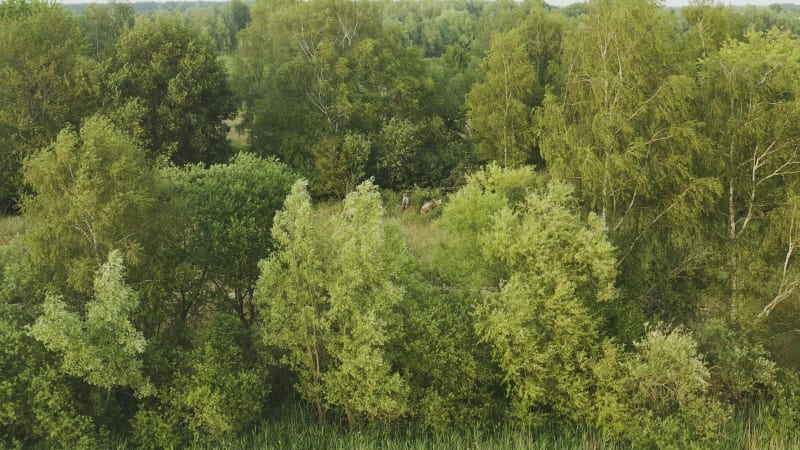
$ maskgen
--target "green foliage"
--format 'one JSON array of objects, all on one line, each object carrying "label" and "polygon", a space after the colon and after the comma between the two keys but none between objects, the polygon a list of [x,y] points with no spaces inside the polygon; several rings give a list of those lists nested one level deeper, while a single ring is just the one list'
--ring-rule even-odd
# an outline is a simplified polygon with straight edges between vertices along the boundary
[{"label": "green foliage", "polygon": [[86,41],[79,28],[77,20],[56,3],[18,1],[0,3],[0,77],[3,81],[3,87],[0,91],[0,212],[8,211],[19,199],[23,183],[19,171],[24,159],[36,154],[43,147],[49,144],[66,124],[77,124],[93,99],[81,90],[81,58],[86,48]]},{"label": "green foliage", "polygon": [[709,390],[719,397],[735,404],[741,405],[745,402],[755,400],[764,400],[777,386],[777,371],[775,363],[770,358],[763,346],[746,342],[741,342],[741,338],[721,320],[716,319],[711,321],[703,328],[699,337],[699,348],[705,355],[710,374],[710,383]]},{"label": "green foliage", "polygon": [[107,389],[109,393],[113,387],[130,386],[141,396],[152,395],[153,389],[141,372],[141,355],[146,344],[144,337],[131,325],[130,316],[139,304],[136,293],[124,283],[122,257],[118,251],[111,251],[108,260],[97,274],[94,285],[95,297],[87,303],[85,317],[69,311],[60,296],[52,295],[45,300],[42,314],[31,328],[32,336],[43,343],[49,350],[59,353],[63,358],[62,370],[67,374],[84,378],[90,384]]},{"label": "green foliage", "polygon": [[88,39],[95,58],[100,59],[107,58],[113,55],[115,45],[121,34],[134,25],[134,8],[132,4],[114,2],[108,5],[92,4],[80,15],[81,28]]},{"label": "green foliage", "polygon": [[398,356],[398,363],[410,387],[410,399],[409,414],[417,419],[426,427],[437,433],[446,433],[455,429],[465,431],[470,429],[477,423],[486,423],[499,406],[496,397],[496,388],[500,381],[499,373],[488,357],[485,346],[480,343],[473,326],[474,305],[470,297],[462,290],[446,290],[436,285],[434,280],[427,279],[416,269],[405,274],[407,294],[401,304],[404,320],[402,341],[394,351]]},{"label": "green foliage", "polygon": [[796,236],[797,204],[796,190],[798,157],[796,151],[800,136],[794,124],[800,119],[798,96],[800,69],[800,52],[795,41],[790,34],[773,30],[766,33],[749,32],[745,42],[729,42],[720,49],[719,53],[704,60],[701,71],[704,99],[700,111],[705,122],[704,130],[713,142],[702,161],[702,170],[718,178],[726,193],[716,205],[716,220],[712,223],[709,239],[718,242],[717,252],[718,280],[708,294],[718,310],[728,314],[731,320],[752,327],[755,318],[766,319],[778,305],[791,300],[798,276],[798,268],[792,263]]},{"label": "green foliage", "polygon": [[[226,160],[231,152],[226,137],[228,128],[224,121],[233,118],[235,107],[228,85],[225,69],[208,42],[192,35],[187,28],[174,19],[159,16],[153,19],[141,18],[119,38],[106,76],[111,100],[107,110],[120,126],[133,130],[151,157],[166,157],[179,164],[191,162],[220,162]],[[128,115],[135,110],[134,118]]]},{"label": "green foliage", "polygon": [[[235,76],[237,88],[247,107],[245,121],[254,148],[278,157],[315,181],[315,167],[326,169],[322,180],[330,179],[330,167],[342,167],[331,163],[339,158],[332,155],[335,141],[347,134],[374,132],[393,117],[402,117],[414,120],[423,116],[423,107],[433,88],[433,83],[426,75],[421,55],[413,49],[400,47],[390,31],[382,28],[379,15],[380,5],[375,3],[332,0],[319,0],[306,3],[281,3],[259,2],[253,7],[251,24],[240,34],[241,44],[235,66]],[[315,165],[315,156],[321,156],[326,160]],[[316,155],[309,151],[313,147],[317,149]],[[338,139],[328,140],[332,135]]]},{"label": "green foliage", "polygon": [[342,138],[334,137],[324,138],[317,143],[312,150],[314,157],[315,171],[314,186],[313,191],[319,195],[333,195],[342,198],[366,178],[366,166],[371,153],[371,140],[365,134],[349,132]]},{"label": "green foliage", "polygon": [[69,128],[62,131],[53,145],[25,163],[25,179],[33,192],[23,200],[23,211],[30,227],[25,237],[33,266],[36,270],[43,286],[51,286],[71,303],[72,291],[88,294],[91,290],[93,276],[112,249],[119,249],[130,265],[136,265],[141,249],[141,242],[145,242],[149,233],[145,224],[155,218],[155,176],[146,161],[144,151],[132,142],[131,138],[117,129],[104,116],[95,116],[85,120],[79,132]]},{"label": "green foliage", "polygon": [[536,69],[530,61],[525,47],[522,32],[512,31],[504,34],[498,34],[492,40],[492,45],[483,64],[484,81],[474,85],[465,102],[468,109],[467,117],[477,136],[479,153],[484,160],[495,161],[504,166],[515,166],[526,163],[534,159],[532,153],[533,139],[531,110],[533,101],[532,97],[536,76]]},{"label": "green foliage", "polygon": [[498,274],[496,268],[488,264],[483,255],[480,238],[487,232],[492,223],[494,215],[507,206],[515,206],[524,201],[529,190],[541,185],[544,181],[529,166],[515,169],[503,169],[496,165],[490,165],[467,177],[467,185],[450,196],[438,224],[443,230],[445,234],[433,256],[433,263],[437,270],[452,284],[461,286],[475,293],[488,286],[497,285],[502,275]]},{"label": "green foliage", "polygon": [[138,444],[148,448],[186,446],[190,439],[199,442],[241,432],[256,423],[263,415],[270,388],[263,349],[255,341],[251,330],[231,313],[214,313],[203,322],[195,323],[187,347],[173,352],[171,379],[167,381],[160,387],[158,396],[143,403],[132,420],[133,438]]},{"label": "green foliage", "polygon": [[696,83],[682,66],[684,60],[674,24],[655,0],[599,0],[589,4],[589,10],[565,35],[563,45],[563,83],[546,95],[543,108],[538,113],[541,153],[552,176],[575,184],[578,196],[586,207],[600,215],[620,253],[621,287],[631,304],[624,316],[637,317],[642,310],[647,317],[689,319],[698,314],[703,274],[693,269],[707,257],[707,247],[693,240],[722,192],[722,185],[714,178],[698,173],[695,163],[703,154],[709,143],[698,131],[693,111]]},{"label": "green foliage", "polygon": [[488,265],[498,268],[501,278],[498,292],[486,294],[476,313],[476,328],[481,339],[491,346],[493,357],[502,368],[516,417],[535,425],[542,425],[550,412],[575,420],[583,420],[590,405],[590,394],[593,384],[589,364],[597,349],[602,323],[600,304],[617,299],[614,249],[608,241],[602,223],[592,214],[585,223],[574,211],[571,188],[553,181],[543,189],[529,193],[524,204],[515,209],[505,207],[493,215],[491,225],[480,238],[482,252]]},{"label": "green foliage", "polygon": [[623,437],[637,447],[658,448],[709,448],[718,441],[722,425],[728,420],[729,410],[709,393],[710,373],[697,351],[697,344],[690,334],[679,328],[667,332],[657,328],[649,331],[643,340],[635,343],[635,352],[626,355],[618,346],[611,343],[604,344],[604,357],[593,367],[598,380],[598,389],[596,393],[597,424],[612,435]]},{"label": "green foliage", "polygon": [[183,239],[186,261],[195,268],[201,283],[207,285],[212,295],[219,303],[233,312],[245,323],[250,323],[256,317],[252,297],[255,283],[259,275],[258,261],[268,256],[272,248],[272,239],[269,234],[275,212],[279,210],[296,176],[287,166],[273,159],[263,159],[251,154],[242,153],[233,158],[230,163],[213,165],[208,168],[200,166],[189,166],[183,170],[173,169],[170,174],[174,188],[185,202],[189,223]]},{"label": "green foliage", "polygon": [[321,225],[314,220],[305,182],[296,183],[287,199],[285,210],[276,216],[273,232],[277,247],[275,253],[261,264],[262,273],[256,294],[264,319],[263,332],[265,343],[286,352],[281,362],[299,375],[298,393],[316,405],[321,421],[324,406],[341,407],[352,427],[360,417],[392,419],[405,411],[407,388],[397,373],[392,373],[391,361],[387,359],[384,348],[397,334],[398,319],[393,310],[402,299],[403,290],[394,279],[400,269],[405,253],[398,231],[385,221],[379,191],[367,180],[345,199],[342,211]]}]

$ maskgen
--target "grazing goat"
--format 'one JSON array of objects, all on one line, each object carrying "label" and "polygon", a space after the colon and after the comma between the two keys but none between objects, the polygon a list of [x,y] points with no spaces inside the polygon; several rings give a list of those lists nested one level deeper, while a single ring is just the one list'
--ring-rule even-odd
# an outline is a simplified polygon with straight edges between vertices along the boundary
[{"label": "grazing goat", "polygon": [[427,202],[422,205],[420,209],[420,214],[425,214],[429,212],[437,206],[441,205],[441,199],[436,199]]},{"label": "grazing goat", "polygon": [[407,194],[403,194],[402,203],[401,202],[402,210],[406,210],[410,205],[410,199]]}]

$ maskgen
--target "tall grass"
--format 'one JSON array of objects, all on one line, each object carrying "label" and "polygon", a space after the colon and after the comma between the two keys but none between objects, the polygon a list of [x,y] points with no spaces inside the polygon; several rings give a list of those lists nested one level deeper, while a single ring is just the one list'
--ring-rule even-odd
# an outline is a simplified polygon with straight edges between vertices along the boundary
[{"label": "tall grass", "polygon": [[791,420],[784,420],[784,412],[773,403],[761,402],[754,405],[742,408],[734,414],[723,433],[724,438],[721,447],[733,449],[762,450],[800,449],[800,431],[793,425]]},{"label": "tall grass", "polygon": [[499,425],[490,429],[476,428],[463,432],[454,430],[442,433],[434,433],[413,424],[382,424],[368,425],[353,431],[337,424],[319,425],[309,408],[295,404],[283,408],[259,426],[243,434],[205,442],[196,441],[190,448],[201,450],[210,449],[295,449],[299,450],[314,449],[356,450],[361,449],[407,450],[422,449],[448,450],[475,449],[497,450],[504,449],[580,449],[607,450],[624,448],[603,437],[599,432],[581,427],[563,427],[534,432],[511,425]]},{"label": "tall grass", "polygon": [[[582,426],[552,426],[535,432],[512,424],[500,424],[490,427],[476,427],[467,431],[432,432],[412,423],[402,424],[373,424],[351,431],[341,424],[331,423],[319,426],[312,409],[297,402],[290,402],[275,411],[261,424],[246,432],[217,439],[196,439],[189,448],[198,450],[215,449],[239,450],[250,449],[302,450],[311,449],[342,450],[376,449],[395,450],[456,450],[471,449],[494,450],[508,449],[555,450],[563,449],[606,450],[631,448],[604,435],[597,430]],[[726,425],[716,448],[756,450],[800,449],[800,431],[781,422],[781,413],[769,404],[759,404],[739,410]],[[119,441],[111,447],[120,449],[135,448],[124,441]]]}]

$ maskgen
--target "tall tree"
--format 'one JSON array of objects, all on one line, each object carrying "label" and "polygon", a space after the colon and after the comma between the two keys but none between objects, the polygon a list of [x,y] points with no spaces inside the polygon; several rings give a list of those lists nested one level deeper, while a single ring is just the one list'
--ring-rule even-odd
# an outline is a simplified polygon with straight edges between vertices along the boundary
[{"label": "tall tree", "polygon": [[62,131],[52,146],[26,162],[25,179],[33,192],[23,200],[23,211],[30,227],[25,237],[30,251],[30,257],[42,283],[53,288],[69,301],[71,292],[91,294],[94,275],[112,249],[120,250],[130,265],[142,254],[142,243],[147,241],[152,230],[148,226],[155,223],[156,192],[154,171],[146,160],[144,151],[133,142],[130,136],[120,131],[104,116],[94,116],[84,121],[79,131],[69,128]]},{"label": "tall tree", "polygon": [[585,223],[571,206],[571,187],[554,182],[540,190],[531,192],[517,210],[506,207],[494,215],[491,225],[480,238],[482,250],[490,265],[501,268],[500,284],[491,287],[476,310],[476,328],[481,339],[490,345],[493,357],[503,371],[514,414],[524,421],[540,427],[551,413],[574,420],[583,420],[591,405],[590,396],[594,384],[589,363],[598,351],[599,338],[604,328],[602,321],[604,304],[617,299],[614,248],[608,241],[602,221],[593,213]]},{"label": "tall tree", "polygon": [[81,90],[81,57],[86,51],[86,40],[79,28],[77,20],[59,5],[42,2],[21,0],[0,3],[0,78],[4,81],[0,92],[0,211],[7,210],[18,201],[22,182],[19,172],[23,159],[34,155],[53,140],[61,129],[70,122],[75,126],[86,111],[86,105],[92,105],[94,100]]},{"label": "tall tree", "polygon": [[151,156],[168,158],[178,164],[193,162],[223,162],[231,155],[227,137],[228,127],[225,121],[234,117],[235,105],[228,84],[225,70],[209,43],[195,36],[175,18],[158,16],[154,18],[143,18],[119,38],[107,75],[111,100],[106,109],[119,125],[125,127],[138,137]]},{"label": "tall tree", "polygon": [[692,77],[686,76],[671,17],[653,0],[599,0],[589,4],[589,11],[564,38],[563,83],[562,90],[547,95],[540,116],[541,152],[552,174],[574,184],[587,207],[599,214],[611,238],[620,249],[620,271],[626,295],[649,315],[654,314],[669,319],[690,316],[698,311],[698,282],[694,268],[707,252],[690,239],[694,227],[704,219],[720,190],[719,182],[712,177],[702,178],[695,173],[694,161],[706,145],[693,121],[692,108],[695,87]]},{"label": "tall tree", "polygon": [[286,209],[276,216],[273,232],[278,248],[261,266],[262,274],[258,284],[257,298],[264,318],[263,334],[266,343],[284,351],[283,363],[297,372],[300,379],[297,389],[302,396],[315,404],[321,421],[326,407],[340,407],[353,427],[360,417],[391,418],[402,414],[406,407],[407,386],[393,369],[385,350],[390,341],[398,338],[399,317],[394,312],[404,293],[397,280],[405,251],[398,230],[386,223],[379,193],[373,184],[367,180],[346,198],[341,212],[324,224],[318,224],[312,213],[309,196],[303,182],[296,183],[286,202]]},{"label": "tall tree", "polygon": [[479,151],[484,160],[493,160],[505,166],[513,166],[525,163],[533,159],[532,150],[534,139],[532,132],[532,96],[536,78],[536,70],[529,58],[522,35],[518,30],[495,35],[485,61],[483,71],[486,80],[474,85],[466,100],[469,124],[476,132]]},{"label": "tall tree", "polygon": [[721,277],[725,280],[723,307],[732,319],[751,323],[757,316],[766,316],[783,303],[798,297],[796,288],[800,283],[800,276],[794,263],[797,238],[797,192],[800,172],[799,135],[796,125],[800,119],[799,93],[800,57],[796,40],[788,33],[774,30],[766,33],[749,32],[744,43],[732,41],[722,47],[718,55],[704,60],[700,77],[705,97],[699,107],[705,130],[712,143],[704,155],[704,168],[711,176],[718,176],[725,192],[717,206],[717,217],[725,219],[715,221],[711,239],[724,244],[720,249],[720,267],[724,267]]},{"label": "tall tree", "polygon": [[173,187],[185,202],[188,224],[182,232],[186,262],[194,267],[199,287],[205,295],[216,300],[221,308],[232,312],[246,325],[251,324],[257,314],[252,300],[254,287],[259,275],[258,262],[267,257],[273,248],[272,238],[269,233],[275,214],[280,208],[296,177],[286,165],[274,160],[243,153],[238,155],[229,164],[216,164],[207,168],[197,165],[171,171]]},{"label": "tall tree", "polygon": [[58,295],[49,295],[44,304],[44,312],[32,327],[31,332],[36,339],[44,343],[47,348],[61,354],[63,358],[63,370],[68,374],[81,377],[88,383],[107,390],[105,405],[107,409],[112,389],[116,387],[129,387],[136,390],[138,395],[149,395],[153,393],[153,388],[141,372],[142,362],[140,357],[146,344],[144,337],[131,323],[131,317],[138,304],[138,296],[123,280],[123,261],[119,251],[115,250],[109,254],[108,260],[99,270],[94,281],[95,297],[86,303],[85,317],[70,310]]}]

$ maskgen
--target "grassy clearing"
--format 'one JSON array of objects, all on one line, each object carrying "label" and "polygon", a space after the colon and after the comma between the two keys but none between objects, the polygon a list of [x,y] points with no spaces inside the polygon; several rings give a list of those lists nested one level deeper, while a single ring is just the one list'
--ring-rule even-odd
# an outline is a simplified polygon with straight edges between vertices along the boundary
[{"label": "grassy clearing", "polygon": [[235,151],[245,151],[249,149],[249,134],[244,130],[240,133],[237,127],[242,122],[243,118],[241,111],[233,120],[229,120],[225,122],[228,127],[229,125],[229,130],[227,137]]},{"label": "grassy clearing", "polygon": [[24,232],[25,226],[22,216],[0,216],[0,246],[8,244],[13,239]]}]

